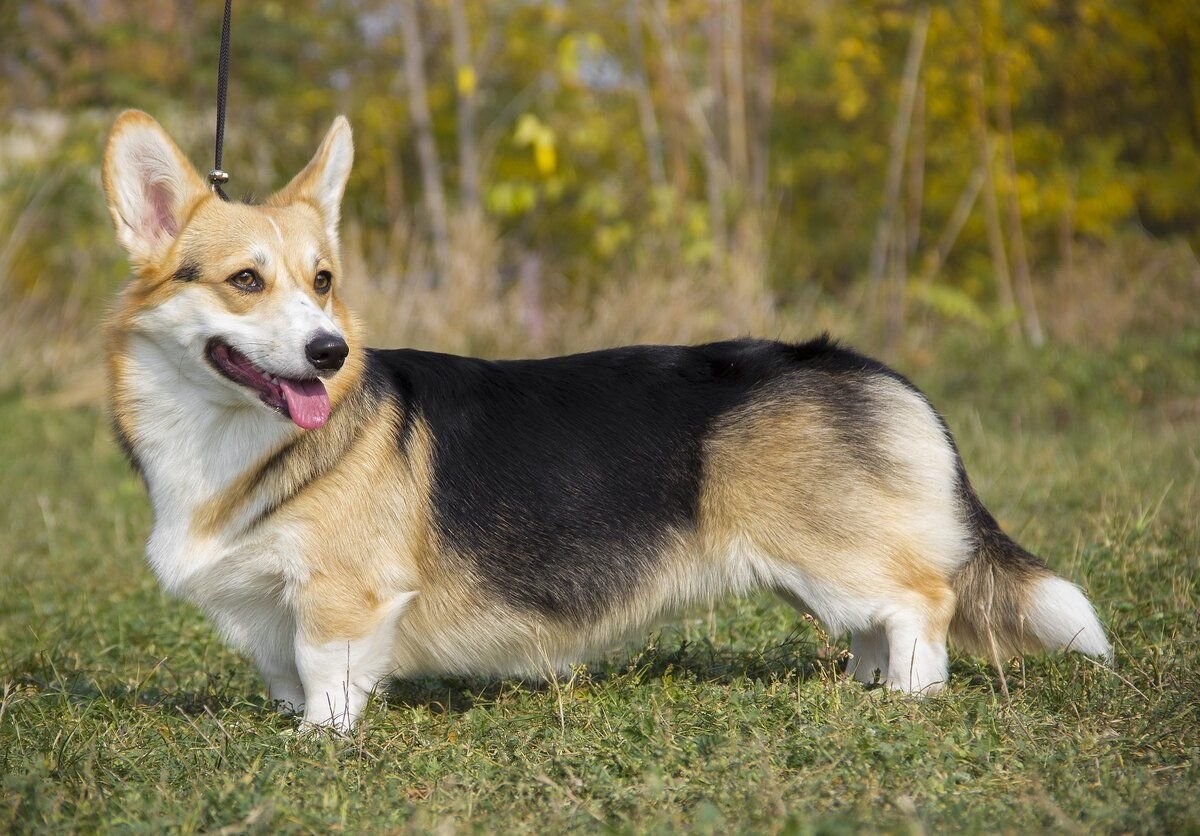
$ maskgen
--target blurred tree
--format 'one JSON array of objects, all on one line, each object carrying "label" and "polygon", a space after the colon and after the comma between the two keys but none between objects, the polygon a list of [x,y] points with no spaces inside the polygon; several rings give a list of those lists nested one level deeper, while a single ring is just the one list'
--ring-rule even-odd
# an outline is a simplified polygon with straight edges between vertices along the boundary
[{"label": "blurred tree", "polygon": [[[1075,240],[1108,241],[1129,225],[1200,241],[1200,5],[1166,0],[947,0],[928,9],[898,0],[792,3],[785,0],[627,0],[617,7],[595,0],[488,3],[483,0],[267,0],[235,4],[227,160],[235,191],[269,191],[304,162],[335,112],[349,113],[359,149],[347,214],[365,251],[387,254],[425,240],[444,273],[456,214],[482,214],[500,237],[507,275],[528,274],[528,256],[567,285],[593,286],[615,271],[684,263],[725,271],[768,241],[766,267],[784,298],[812,281],[838,293],[886,274],[894,311],[910,296],[948,312],[980,311],[1036,340],[1038,277],[1072,253]],[[0,6],[0,212],[4,281],[30,294],[75,280],[64,243],[109,250],[94,172],[105,126],[120,107],[138,106],[158,114],[203,168],[210,150],[220,4],[147,0],[10,0]],[[906,75],[905,56],[929,14],[921,62]],[[122,269],[115,254],[96,281],[107,288]],[[910,126],[896,137],[899,116]]]}]

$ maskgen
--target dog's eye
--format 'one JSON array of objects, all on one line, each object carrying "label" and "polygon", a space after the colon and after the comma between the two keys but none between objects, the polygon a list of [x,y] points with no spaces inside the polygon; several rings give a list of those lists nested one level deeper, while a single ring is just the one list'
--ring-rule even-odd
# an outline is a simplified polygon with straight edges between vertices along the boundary
[{"label": "dog's eye", "polygon": [[261,278],[254,270],[246,269],[238,272],[230,276],[226,281],[240,290],[251,292],[258,292],[263,290],[264,286]]},{"label": "dog's eye", "polygon": [[320,294],[325,294],[331,289],[332,281],[332,274],[328,271],[322,270],[317,273],[314,280],[314,290]]}]

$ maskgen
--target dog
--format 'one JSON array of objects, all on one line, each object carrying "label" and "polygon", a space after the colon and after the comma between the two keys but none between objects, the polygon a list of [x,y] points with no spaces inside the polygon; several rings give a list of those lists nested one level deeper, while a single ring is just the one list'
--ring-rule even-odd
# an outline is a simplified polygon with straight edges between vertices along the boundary
[{"label": "dog", "polygon": [[376,688],[388,678],[427,674],[539,676],[558,671],[637,636],[652,623],[723,595],[769,590],[834,633],[850,632],[849,677],[915,695],[935,693],[947,683],[947,640],[990,656],[1056,648],[1111,659],[1110,643],[1086,595],[1008,537],[974,492],[947,426],[923,394],[902,375],[824,337],[800,344],[744,339],[694,346],[636,346],[540,360],[490,361],[421,351],[365,348],[359,326],[343,304],[338,234],[340,205],[354,155],[350,125],[337,117],[312,160],[286,187],[259,205],[223,201],[212,193],[167,133],[149,115],[131,110],[118,117],[106,145],[102,176],[108,207],[133,273],[108,319],[106,349],[115,433],[146,485],[155,515],[146,558],[165,589],[202,607],[224,639],[253,658],[272,701],[310,725],[350,730]]}]

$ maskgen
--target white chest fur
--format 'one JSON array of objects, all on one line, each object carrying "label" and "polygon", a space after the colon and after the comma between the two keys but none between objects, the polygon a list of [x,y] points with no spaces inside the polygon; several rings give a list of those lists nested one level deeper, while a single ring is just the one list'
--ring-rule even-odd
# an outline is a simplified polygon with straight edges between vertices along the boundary
[{"label": "white chest fur", "polygon": [[[147,560],[166,590],[204,607],[230,639],[245,647],[241,629],[231,630],[227,598],[258,600],[281,597],[300,569],[278,528],[269,536],[204,532],[196,525],[198,512],[221,498],[247,469],[285,441],[295,428],[247,398],[244,403],[230,402],[228,390],[195,363],[191,347],[165,347],[146,338],[134,336],[122,376],[123,398],[130,414],[132,442],[147,483],[156,521],[147,545]],[[252,501],[242,512],[248,515],[258,512]]]}]

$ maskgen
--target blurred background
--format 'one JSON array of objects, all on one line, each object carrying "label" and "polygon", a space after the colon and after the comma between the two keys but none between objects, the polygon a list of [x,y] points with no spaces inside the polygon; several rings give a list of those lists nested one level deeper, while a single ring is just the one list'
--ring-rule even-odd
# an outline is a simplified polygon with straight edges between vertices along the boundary
[{"label": "blurred background", "polygon": [[[1200,262],[1200,5],[1172,0],[952,0],[936,4],[816,0],[545,0],[293,0],[235,3],[225,161],[233,196],[269,195],[307,161],[335,113],[347,113],[356,131],[357,157],[343,216],[348,291],[375,342],[499,356],[544,355],[631,341],[690,341],[747,334],[797,339],[826,328],[917,373],[935,363],[1062,352],[1119,359],[1121,373],[1105,380],[1106,396],[1171,401],[1173,384],[1200,366]],[[0,387],[28,394],[65,391],[82,400],[103,398],[98,323],[129,269],[115,242],[99,188],[98,163],[106,131],[119,110],[134,106],[155,114],[203,172],[211,168],[220,1],[5,0],[0,10],[0,348],[20,361],[3,365]],[[1154,379],[1157,355],[1173,358],[1177,374]]]}]

